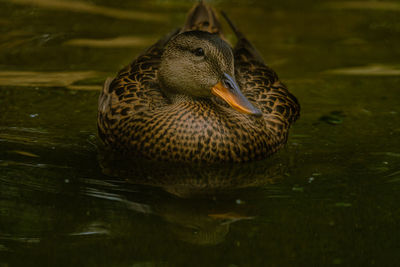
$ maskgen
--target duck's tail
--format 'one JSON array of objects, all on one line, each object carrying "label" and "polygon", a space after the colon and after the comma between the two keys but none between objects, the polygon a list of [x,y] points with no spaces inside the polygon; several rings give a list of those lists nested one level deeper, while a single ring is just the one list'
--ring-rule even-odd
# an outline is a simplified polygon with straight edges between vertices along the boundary
[{"label": "duck's tail", "polygon": [[221,26],[216,13],[214,9],[203,1],[201,0],[189,11],[184,25],[182,28],[181,32],[197,30],[204,31],[220,35],[220,37],[224,38]]}]

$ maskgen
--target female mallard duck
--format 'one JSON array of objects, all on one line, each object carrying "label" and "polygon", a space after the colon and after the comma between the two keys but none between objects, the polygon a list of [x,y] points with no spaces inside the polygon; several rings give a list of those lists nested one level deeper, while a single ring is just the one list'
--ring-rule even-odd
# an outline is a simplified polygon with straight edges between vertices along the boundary
[{"label": "female mallard duck", "polygon": [[175,31],[152,46],[129,65],[118,73],[117,77],[106,82],[99,98],[98,121],[99,135],[105,145],[115,151],[142,156],[150,159],[187,162],[242,162],[264,158],[278,150],[287,140],[289,127],[298,118],[300,109],[298,101],[279,80],[275,72],[265,64],[258,52],[224,15],[239,40],[234,49],[224,40],[219,23],[212,8],[200,1],[191,11],[183,28]]}]

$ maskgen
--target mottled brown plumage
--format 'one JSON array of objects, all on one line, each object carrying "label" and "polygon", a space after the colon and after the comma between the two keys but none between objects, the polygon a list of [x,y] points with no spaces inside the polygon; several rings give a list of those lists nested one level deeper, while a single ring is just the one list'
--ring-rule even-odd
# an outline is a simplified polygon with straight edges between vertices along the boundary
[{"label": "mottled brown plumage", "polygon": [[[289,127],[298,118],[300,108],[296,99],[279,80],[275,72],[265,64],[258,52],[228,19],[230,24],[239,39],[233,51],[222,39],[222,34],[216,15],[210,7],[201,2],[190,11],[186,24],[181,30],[176,30],[152,46],[118,74],[114,79],[107,80],[99,98],[98,123],[99,135],[106,147],[119,152],[137,155],[156,160],[186,162],[242,162],[264,158],[278,150],[287,140]],[[219,77],[225,87],[233,92],[236,82],[244,96],[238,108],[228,100],[213,96],[207,86]],[[173,85],[177,82],[185,87],[175,89]],[[196,50],[197,45],[204,49],[204,55]],[[231,77],[231,83],[222,76]]]}]

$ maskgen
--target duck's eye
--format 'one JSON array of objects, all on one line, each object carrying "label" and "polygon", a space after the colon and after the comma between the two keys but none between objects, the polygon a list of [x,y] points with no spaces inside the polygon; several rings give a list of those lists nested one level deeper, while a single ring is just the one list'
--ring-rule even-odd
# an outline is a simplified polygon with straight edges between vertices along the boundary
[{"label": "duck's eye", "polygon": [[204,50],[201,48],[197,48],[193,51],[194,55],[195,55],[199,57],[204,56]]}]

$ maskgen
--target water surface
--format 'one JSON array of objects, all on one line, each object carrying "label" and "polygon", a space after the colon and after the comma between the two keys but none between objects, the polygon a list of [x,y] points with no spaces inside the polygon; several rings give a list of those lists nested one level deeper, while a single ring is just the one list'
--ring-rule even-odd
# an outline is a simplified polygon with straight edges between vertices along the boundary
[{"label": "water surface", "polygon": [[[400,261],[400,92],[400,27],[398,2],[344,1],[214,1],[215,8],[225,10],[263,55],[265,59],[298,98],[302,106],[301,118],[292,129],[287,146],[274,156],[264,161],[237,166],[227,165],[203,167],[136,162],[129,169],[118,159],[105,158],[98,153],[96,142],[96,115],[98,94],[104,79],[113,75],[149,45],[184,21],[185,14],[192,4],[185,1],[120,1],[2,0],[0,8],[0,266],[28,265],[73,266],[321,266],[332,265],[355,266],[395,266]],[[226,31],[227,38],[234,41],[233,33]]]}]

